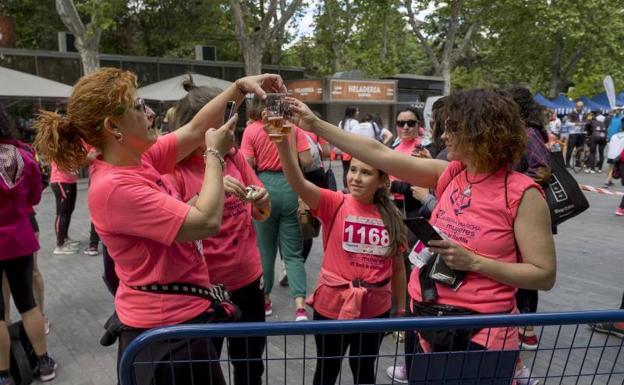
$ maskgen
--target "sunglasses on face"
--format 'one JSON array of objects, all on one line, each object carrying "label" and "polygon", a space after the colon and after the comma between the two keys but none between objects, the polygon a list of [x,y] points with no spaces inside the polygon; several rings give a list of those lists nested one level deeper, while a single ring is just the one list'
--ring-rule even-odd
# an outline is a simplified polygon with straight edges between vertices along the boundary
[{"label": "sunglasses on face", "polygon": [[142,98],[138,98],[136,99],[135,99],[133,107],[134,109],[141,112],[146,113],[146,106],[145,102]]},{"label": "sunglasses on face", "polygon": [[397,127],[404,127],[406,123],[408,126],[408,127],[412,128],[416,126],[418,122],[417,120],[407,120],[405,121],[401,120],[397,120],[396,123]]}]

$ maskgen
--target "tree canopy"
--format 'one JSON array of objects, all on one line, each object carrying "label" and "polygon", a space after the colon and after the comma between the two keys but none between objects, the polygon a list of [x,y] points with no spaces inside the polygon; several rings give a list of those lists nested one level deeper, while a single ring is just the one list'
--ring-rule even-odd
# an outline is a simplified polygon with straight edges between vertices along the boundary
[{"label": "tree canopy", "polygon": [[[522,84],[552,97],[564,92],[573,97],[602,92],[602,80],[607,73],[613,76],[619,89],[624,82],[624,54],[620,43],[624,40],[624,3],[620,0],[446,0],[324,0],[213,0],[209,1],[141,0],[132,1],[106,0],[74,0],[82,21],[87,27],[94,18],[102,17],[95,23],[101,30],[98,52],[135,55],[186,58],[194,58],[194,45],[215,45],[218,60],[243,61],[257,69],[258,63],[304,66],[309,77],[327,76],[339,71],[358,70],[374,78],[403,73],[445,76],[454,89]],[[0,5],[0,13],[15,17],[18,48],[56,50],[56,32],[67,30],[55,9],[55,0],[4,0]]]}]

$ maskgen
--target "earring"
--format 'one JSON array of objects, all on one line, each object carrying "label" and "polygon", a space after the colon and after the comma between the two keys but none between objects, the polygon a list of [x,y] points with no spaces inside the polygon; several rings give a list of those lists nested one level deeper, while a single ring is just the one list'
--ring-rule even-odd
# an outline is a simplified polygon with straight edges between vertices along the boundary
[{"label": "earring", "polygon": [[117,131],[115,131],[115,138],[118,143],[122,143],[123,141],[123,134],[121,132]]}]

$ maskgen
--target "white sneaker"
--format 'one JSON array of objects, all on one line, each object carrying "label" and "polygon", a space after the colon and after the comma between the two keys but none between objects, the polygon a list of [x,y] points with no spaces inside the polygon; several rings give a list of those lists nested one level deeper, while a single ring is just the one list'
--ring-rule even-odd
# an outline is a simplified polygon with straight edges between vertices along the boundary
[{"label": "white sneaker", "polygon": [[72,245],[68,242],[64,242],[66,243],[61,246],[58,246],[54,248],[53,254],[57,255],[68,254],[74,254],[78,251],[77,247]]},{"label": "white sneaker", "polygon": [[73,246],[77,246],[80,245],[81,242],[77,240],[72,239],[68,237],[67,238],[65,241],[66,245],[68,243]]},{"label": "white sneaker", "polygon": [[395,382],[405,384],[409,383],[406,368],[404,365],[397,365],[395,366],[389,366],[386,371],[387,376]]},{"label": "white sneaker", "polygon": [[525,366],[524,366],[520,369],[516,370],[515,375],[515,379],[518,385],[537,385],[541,382],[539,380],[534,378],[530,378],[531,374],[530,370]]}]

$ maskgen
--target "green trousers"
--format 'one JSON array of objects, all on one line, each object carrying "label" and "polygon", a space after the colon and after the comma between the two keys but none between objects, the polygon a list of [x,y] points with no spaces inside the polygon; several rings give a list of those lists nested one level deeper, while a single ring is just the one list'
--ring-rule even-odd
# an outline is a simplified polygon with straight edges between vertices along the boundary
[{"label": "green trousers", "polygon": [[271,207],[271,215],[264,223],[254,221],[258,244],[261,255],[265,287],[265,293],[270,294],[274,283],[275,271],[275,260],[278,249],[283,257],[292,297],[306,297],[306,275],[304,265],[304,260],[302,255],[303,245],[297,218],[297,211],[298,205],[297,196],[288,183],[283,173],[279,172],[263,172],[258,175],[270,195]]}]

